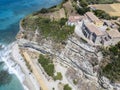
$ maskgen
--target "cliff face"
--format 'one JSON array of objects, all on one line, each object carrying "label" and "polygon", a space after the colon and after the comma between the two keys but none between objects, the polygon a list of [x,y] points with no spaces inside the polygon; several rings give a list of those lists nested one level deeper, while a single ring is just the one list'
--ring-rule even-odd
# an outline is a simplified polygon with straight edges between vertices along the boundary
[{"label": "cliff face", "polygon": [[[24,30],[20,23],[20,31],[17,36],[17,40],[20,47],[29,48],[30,48],[34,49],[44,54],[53,55],[57,62],[62,63],[67,67],[66,77],[71,84],[75,87],[75,90],[104,90],[104,89],[108,90],[112,90],[117,89],[115,90],[120,90],[120,85],[118,84],[112,84],[108,79],[104,77],[100,77],[99,74],[100,67],[99,65],[102,59],[102,55],[101,52],[98,52],[98,48],[90,45],[86,43],[81,39],[74,34],[68,37],[68,39],[63,42],[57,43],[50,37],[45,38],[41,33],[38,27],[34,30],[29,29],[31,28],[27,28],[27,30]],[[31,25],[30,27],[32,27]],[[34,26],[33,27],[34,29]]]},{"label": "cliff face", "polygon": [[[29,48],[35,49],[36,50],[44,54],[54,55],[54,57],[58,59],[55,61],[57,61],[66,65],[67,67],[68,65],[68,69],[66,73],[66,77],[71,84],[74,85],[77,90],[88,90],[89,87],[89,90],[102,90],[100,89],[114,90],[114,88],[117,90],[119,90],[120,89],[120,85],[115,83],[111,83],[106,77],[99,77],[99,73],[98,73],[100,68],[99,65],[102,59],[102,55],[100,51],[99,53],[97,47],[90,46],[90,45],[82,41],[82,39],[81,39],[74,34],[67,39],[64,43],[57,43],[52,40],[49,38],[43,38],[40,34],[39,36],[39,31],[36,29],[35,31],[31,31],[25,30],[20,26],[20,30],[21,29],[17,36],[17,40],[20,47]],[[74,82],[76,79],[76,83]]]},{"label": "cliff face", "polygon": [[[19,37],[18,39],[18,43],[20,47],[29,48],[35,49],[35,50],[39,51],[44,54],[50,54],[54,55],[57,59],[56,61],[57,61],[66,65],[67,66],[69,66],[67,71],[66,73],[66,77],[69,81],[71,84],[75,86],[77,90],[87,90],[89,87],[89,90],[98,90],[102,88],[99,84],[98,82],[99,80],[98,76],[99,64],[98,66],[99,62],[98,56],[99,54],[95,51],[97,51],[96,48],[91,46],[86,43],[85,43],[75,35],[69,37],[64,45],[56,43],[49,39],[45,39],[38,35],[36,36],[37,29],[35,32],[31,31],[26,31],[22,29],[18,34],[17,37]],[[25,35],[27,35],[27,38],[21,38]],[[77,84],[74,84],[73,80],[77,80],[76,83]],[[109,88],[108,86],[107,88]]]}]

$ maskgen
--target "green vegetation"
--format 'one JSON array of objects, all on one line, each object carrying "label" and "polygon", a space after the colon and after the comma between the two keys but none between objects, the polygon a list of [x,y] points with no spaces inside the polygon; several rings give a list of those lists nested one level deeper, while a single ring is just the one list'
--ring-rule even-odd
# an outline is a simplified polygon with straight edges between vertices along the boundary
[{"label": "green vegetation", "polygon": [[65,25],[68,19],[66,18],[61,18],[59,22],[59,23],[61,27]]},{"label": "green vegetation", "polygon": [[46,56],[46,58],[44,55],[40,54],[38,61],[44,69],[45,71],[48,75],[53,77],[54,75],[54,70],[55,72],[54,68],[54,65],[52,61],[51,59],[50,61],[50,58]]},{"label": "green vegetation", "polygon": [[54,76],[54,80],[62,80],[62,74],[59,72],[58,71],[56,76]]},{"label": "green vegetation", "polygon": [[120,31],[120,26],[118,29],[119,33]]},{"label": "green vegetation", "polygon": [[27,67],[30,71],[31,73],[32,71],[32,69],[30,64],[28,64],[30,63],[25,60],[26,61],[26,65]]},{"label": "green vegetation", "polygon": [[9,71],[6,71],[2,70],[1,72],[0,70],[0,87],[2,85],[9,84],[11,82],[12,78],[12,76],[7,72]]},{"label": "green vegetation", "polygon": [[87,4],[86,0],[79,0],[80,2],[80,6],[84,8],[88,6],[88,2]]},{"label": "green vegetation", "polygon": [[65,85],[64,86],[63,90],[72,90],[72,88],[67,84]]},{"label": "green vegetation", "polygon": [[79,82],[78,81],[77,79],[74,79],[73,82],[75,85]]},{"label": "green vegetation", "polygon": [[112,19],[115,20],[119,17],[112,16],[112,18],[109,14],[102,10],[95,10],[93,11],[96,16],[102,19],[106,19],[108,20]]},{"label": "green vegetation", "polygon": [[111,29],[109,28],[105,29],[108,31]]},{"label": "green vegetation", "polygon": [[117,3],[119,1],[115,0],[79,0],[81,2],[82,1],[83,2],[84,1],[85,3],[92,4],[108,4]]},{"label": "green vegetation", "polygon": [[108,47],[103,49],[102,51],[103,51],[104,60],[102,61],[104,61],[102,66],[102,70],[100,74],[107,77],[108,78],[113,81],[120,81],[120,42],[114,46],[110,46],[108,49]]},{"label": "green vegetation", "polygon": [[48,13],[49,11],[49,9],[43,8],[42,9],[34,13],[33,12],[33,16],[38,15],[41,13],[42,14]]},{"label": "green vegetation", "polygon": [[93,11],[96,16],[100,18],[109,20],[110,19],[110,15],[105,12],[106,11],[100,10],[97,10]]},{"label": "green vegetation", "polygon": [[[105,4],[106,2],[106,4],[110,3],[117,2],[117,0],[79,0],[80,4],[80,7],[79,7],[76,5],[75,7],[77,11],[80,15],[84,15],[86,12],[90,11],[90,8],[87,6],[90,4]],[[102,10],[95,10],[93,11],[95,15],[96,15],[100,18],[109,20],[110,19],[116,20],[118,17],[113,16],[112,18],[109,14]]]},{"label": "green vegetation", "polygon": [[69,0],[63,0],[63,3],[67,2]]},{"label": "green vegetation", "polygon": [[47,13],[48,13],[48,9],[44,8],[43,7],[40,11],[40,13],[44,13],[42,14]]},{"label": "green vegetation", "polygon": [[80,15],[84,15],[86,12],[90,11],[90,8],[88,6],[88,2],[87,4],[86,0],[79,0],[80,2],[80,6],[79,8],[76,4],[75,8],[78,14],[79,13]]},{"label": "green vegetation", "polygon": [[76,7],[77,13],[81,14],[79,15],[83,15],[87,12],[91,10],[89,9],[91,8],[87,7],[82,8]]},{"label": "green vegetation", "polygon": [[30,16],[32,17],[28,17],[23,20],[22,23],[23,28],[26,28],[26,30],[30,30],[28,29],[35,30],[37,28],[39,28],[40,32],[41,35],[45,38],[49,37],[51,38],[56,42],[61,42],[67,39],[69,35],[71,35],[74,31],[74,26],[69,26],[65,25],[65,24],[67,20],[66,18],[62,18],[61,20],[57,21],[52,21],[48,18],[46,18],[39,16],[34,18],[34,16]]},{"label": "green vegetation", "polygon": [[83,43],[89,43],[83,38],[79,38],[81,39]]}]

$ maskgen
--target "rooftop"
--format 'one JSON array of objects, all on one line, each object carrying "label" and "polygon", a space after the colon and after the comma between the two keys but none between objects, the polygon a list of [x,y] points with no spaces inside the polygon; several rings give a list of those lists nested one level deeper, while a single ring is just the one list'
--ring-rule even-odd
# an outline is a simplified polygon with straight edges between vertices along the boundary
[{"label": "rooftop", "polygon": [[118,30],[114,30],[112,29],[108,31],[106,31],[109,35],[110,37],[114,38],[118,38],[119,37],[120,39],[120,32]]},{"label": "rooftop", "polygon": [[68,21],[72,22],[76,22],[83,19],[83,16],[77,15],[75,16],[70,16],[68,20]]},{"label": "rooftop", "polygon": [[102,35],[104,35],[104,33],[97,28],[93,23],[85,23],[85,25],[89,30],[90,32],[94,33],[99,36]]},{"label": "rooftop", "polygon": [[85,15],[93,22],[103,22],[91,12],[87,12]]}]

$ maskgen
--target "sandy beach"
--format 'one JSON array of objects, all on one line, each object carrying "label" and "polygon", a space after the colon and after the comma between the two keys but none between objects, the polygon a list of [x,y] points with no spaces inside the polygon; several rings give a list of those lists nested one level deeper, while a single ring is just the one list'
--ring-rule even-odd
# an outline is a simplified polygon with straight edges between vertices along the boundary
[{"label": "sandy beach", "polygon": [[[21,72],[25,75],[24,76],[22,79],[24,80],[21,80],[21,75],[17,74],[19,75],[16,75],[20,80],[23,85],[25,90],[40,90],[40,87],[34,75],[29,71],[27,66],[26,65],[24,60],[20,53],[20,51],[17,43],[14,43],[12,47],[12,51],[11,49],[12,53],[11,51],[12,57],[14,61],[15,62],[19,65],[21,70],[23,71]],[[19,71],[18,72],[19,74]]]},{"label": "sandy beach", "polygon": [[[24,87],[25,90],[53,90],[53,87],[56,90],[63,90],[59,88],[61,87],[59,86],[63,87],[63,85],[69,83],[69,84],[73,89],[74,90],[74,86],[71,84],[70,84],[65,75],[67,68],[66,68],[62,66],[61,66],[59,62],[55,63],[55,71],[58,71],[62,73],[63,79],[61,81],[57,80],[55,81],[50,77],[46,75],[46,73],[38,62],[38,58],[37,57],[33,58],[31,58],[35,55],[37,55],[34,53],[38,53],[37,54],[38,57],[41,52],[40,52],[34,49],[30,48],[22,48],[22,49],[18,46],[17,42],[13,42],[15,43],[11,44],[9,48],[10,48],[10,55],[12,59],[11,63],[12,62],[13,62],[18,66],[16,67],[11,67],[14,68],[10,71],[14,71],[13,72],[18,78]],[[26,64],[26,60],[28,62],[32,70],[32,73],[31,73]],[[59,83],[61,82],[62,84],[60,85]],[[56,62],[56,59],[55,60]]]}]

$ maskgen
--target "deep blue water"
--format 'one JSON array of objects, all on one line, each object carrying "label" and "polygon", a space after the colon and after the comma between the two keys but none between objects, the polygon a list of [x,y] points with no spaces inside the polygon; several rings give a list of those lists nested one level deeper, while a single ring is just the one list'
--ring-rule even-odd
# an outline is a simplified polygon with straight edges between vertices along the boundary
[{"label": "deep blue water", "polygon": [[[19,23],[20,19],[24,18],[27,15],[34,12],[39,10],[44,7],[49,8],[47,7],[53,6],[60,3],[63,0],[0,0],[0,44],[4,44],[6,45],[14,41],[16,35],[19,30]],[[0,86],[0,90],[23,90],[23,88],[19,81],[15,75],[12,75],[12,81],[9,83],[5,85]],[[1,64],[0,66],[0,71],[3,66]]]},{"label": "deep blue water", "polygon": [[35,11],[39,10],[44,7],[49,7],[57,4],[61,2],[63,0],[0,0],[0,42],[7,43],[8,43],[14,40],[15,36],[19,29],[18,22],[19,24],[20,19],[29,14]]}]

